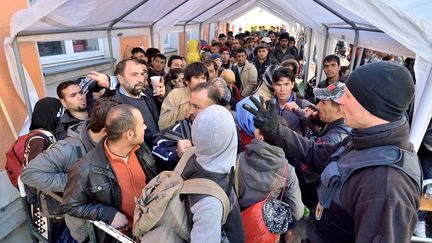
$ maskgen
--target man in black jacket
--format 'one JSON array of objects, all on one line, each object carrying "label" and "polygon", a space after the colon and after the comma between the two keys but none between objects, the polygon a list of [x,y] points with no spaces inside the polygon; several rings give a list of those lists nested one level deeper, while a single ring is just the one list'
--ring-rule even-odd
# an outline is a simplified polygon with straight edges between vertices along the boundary
[{"label": "man in black jacket", "polygon": [[[132,106],[123,104],[113,107],[108,113],[105,127],[107,134],[107,138],[102,140],[96,147],[78,161],[70,170],[68,176],[68,181],[65,188],[63,206],[66,212],[72,216],[79,218],[103,221],[118,229],[128,230],[132,225],[135,203],[134,198],[139,196],[146,183],[152,179],[157,173],[154,161],[149,149],[144,143],[144,131],[146,127],[140,112]],[[97,231],[98,242],[110,242],[103,231]]]},{"label": "man in black jacket", "polygon": [[116,89],[114,97],[122,103],[131,105],[137,108],[145,119],[145,124],[148,130],[145,135],[145,142],[150,147],[154,145],[152,143],[154,134],[159,131],[158,123],[160,110],[157,106],[153,93],[148,89],[145,86],[148,74],[148,70],[146,66],[141,64],[135,60],[131,59],[126,59],[121,61],[117,64],[115,74],[118,81],[119,85]]},{"label": "man in black jacket", "polygon": [[306,162],[312,166],[327,164],[321,176],[321,181],[318,191],[319,202],[307,223],[307,235],[310,242],[409,242],[416,223],[421,191],[421,171],[418,159],[412,145],[408,140],[409,126],[403,115],[414,97],[414,85],[411,75],[406,68],[394,63],[386,62],[377,63],[363,66],[354,71],[346,82],[345,94],[339,99],[346,125],[353,128],[352,134],[338,144],[317,144],[313,141],[304,138],[277,122],[277,115],[271,106],[268,112],[257,102],[258,111],[249,107],[244,107],[255,114],[254,125],[261,130],[267,141],[282,148],[290,156]]}]

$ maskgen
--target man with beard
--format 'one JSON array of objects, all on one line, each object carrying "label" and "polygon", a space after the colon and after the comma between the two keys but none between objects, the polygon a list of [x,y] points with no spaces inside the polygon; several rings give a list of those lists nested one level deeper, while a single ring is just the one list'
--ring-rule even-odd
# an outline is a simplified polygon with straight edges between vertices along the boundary
[{"label": "man with beard", "polygon": [[282,33],[279,38],[279,44],[274,47],[272,51],[272,55],[277,59],[277,61],[281,63],[282,61],[290,59],[296,59],[297,52],[293,48],[293,47],[289,45],[289,37],[290,37],[288,33]]},{"label": "man with beard", "polygon": [[64,113],[60,118],[55,133],[55,137],[59,140],[66,138],[67,134],[67,131],[69,127],[87,119],[88,117],[86,97],[78,84],[73,81],[66,81],[61,83],[57,87],[57,94],[62,104],[66,109]]},{"label": "man with beard", "polygon": [[122,103],[131,105],[137,108],[145,119],[145,125],[147,126],[147,130],[145,134],[145,142],[150,148],[152,145],[153,136],[159,129],[158,124],[159,114],[160,112],[153,97],[153,93],[149,90],[145,88],[145,83],[147,79],[148,71],[147,67],[145,65],[141,65],[138,61],[131,59],[126,59],[119,62],[116,67],[115,74],[120,85],[116,89],[114,97]]}]

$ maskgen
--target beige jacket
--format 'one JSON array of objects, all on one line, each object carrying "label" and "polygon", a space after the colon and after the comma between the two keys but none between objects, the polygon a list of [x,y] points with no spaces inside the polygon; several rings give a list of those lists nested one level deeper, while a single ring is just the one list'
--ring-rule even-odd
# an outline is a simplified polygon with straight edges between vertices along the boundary
[{"label": "beige jacket", "polygon": [[[252,93],[255,89],[257,84],[257,79],[258,77],[257,70],[254,65],[250,63],[246,60],[245,66],[244,67],[242,71],[240,73],[241,68],[239,66],[239,70],[241,79],[242,86],[241,95],[242,97],[246,97],[252,94]],[[237,62],[236,65],[238,66]]]},{"label": "beige jacket", "polygon": [[254,94],[255,95],[263,97],[264,102],[268,101],[266,100],[271,100],[272,96],[273,96],[272,92],[267,86],[264,82],[263,82],[259,88]]},{"label": "beige jacket", "polygon": [[182,120],[189,117],[189,111],[190,107],[189,103],[190,95],[190,91],[188,87],[183,88],[176,88],[171,91],[164,100],[161,107],[161,111],[158,123],[160,131],[168,127],[173,124],[177,121]]}]

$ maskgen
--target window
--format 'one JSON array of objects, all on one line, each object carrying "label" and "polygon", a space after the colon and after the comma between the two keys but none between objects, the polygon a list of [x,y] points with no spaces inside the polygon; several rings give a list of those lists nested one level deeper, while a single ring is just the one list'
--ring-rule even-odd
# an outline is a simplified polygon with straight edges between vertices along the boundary
[{"label": "window", "polygon": [[42,57],[56,55],[66,54],[65,46],[63,41],[53,41],[49,42],[38,42],[37,44],[39,52],[40,57]]},{"label": "window", "polygon": [[41,64],[44,66],[52,66],[65,63],[72,62],[84,59],[88,59],[101,57],[104,55],[103,48],[103,43],[101,39],[88,39],[84,40],[70,40],[60,41],[38,42],[37,45],[39,53]]},{"label": "window", "polygon": [[178,33],[176,32],[169,32],[165,34],[164,43],[164,49],[178,49]]},{"label": "window", "polygon": [[189,40],[197,40],[201,39],[199,37],[199,30],[197,29],[193,29],[189,31]]}]

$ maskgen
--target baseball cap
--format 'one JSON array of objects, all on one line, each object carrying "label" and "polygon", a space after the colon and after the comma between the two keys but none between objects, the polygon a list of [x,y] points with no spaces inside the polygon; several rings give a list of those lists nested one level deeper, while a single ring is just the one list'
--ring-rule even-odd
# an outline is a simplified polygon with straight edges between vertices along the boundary
[{"label": "baseball cap", "polygon": [[267,43],[271,43],[272,42],[270,38],[268,37],[264,37],[259,41],[262,42]]},{"label": "baseball cap", "polygon": [[345,85],[344,83],[338,82],[339,83],[329,85],[325,88],[314,88],[313,92],[316,98],[320,100],[333,100],[334,102],[338,102],[338,101],[343,94]]}]

